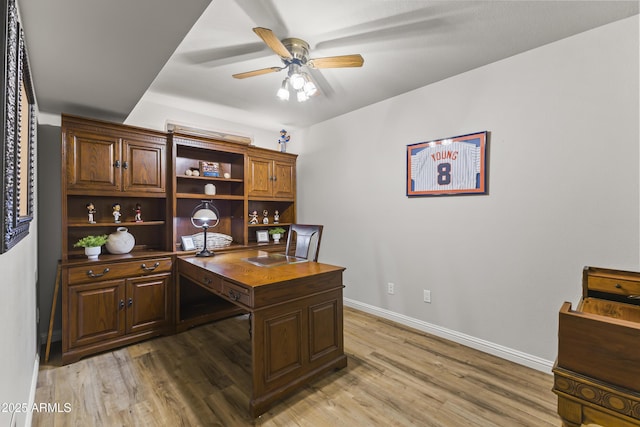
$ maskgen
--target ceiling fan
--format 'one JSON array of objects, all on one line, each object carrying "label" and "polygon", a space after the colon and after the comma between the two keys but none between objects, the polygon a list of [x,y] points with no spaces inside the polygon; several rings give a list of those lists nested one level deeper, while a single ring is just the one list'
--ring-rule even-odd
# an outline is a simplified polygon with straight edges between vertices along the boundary
[{"label": "ceiling fan", "polygon": [[317,93],[317,89],[309,74],[303,71],[301,67],[307,67],[315,69],[330,68],[361,67],[365,61],[360,54],[315,58],[309,58],[309,45],[306,41],[296,38],[288,38],[281,40],[268,28],[257,27],[252,30],[263,40],[265,44],[279,56],[284,64],[282,67],[270,67],[241,73],[233,74],[233,78],[240,79],[281,71],[288,68],[288,73],[276,95],[283,100],[289,100],[288,83],[296,92],[299,103],[306,100]]}]

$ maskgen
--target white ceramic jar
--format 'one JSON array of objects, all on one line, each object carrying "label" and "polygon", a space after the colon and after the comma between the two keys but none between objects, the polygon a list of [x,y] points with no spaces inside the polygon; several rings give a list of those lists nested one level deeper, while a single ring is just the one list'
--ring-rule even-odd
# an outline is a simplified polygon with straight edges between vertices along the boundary
[{"label": "white ceramic jar", "polygon": [[127,227],[118,227],[116,232],[109,235],[105,246],[109,253],[114,254],[122,254],[129,253],[133,248],[135,244],[135,240],[134,236],[129,233]]}]

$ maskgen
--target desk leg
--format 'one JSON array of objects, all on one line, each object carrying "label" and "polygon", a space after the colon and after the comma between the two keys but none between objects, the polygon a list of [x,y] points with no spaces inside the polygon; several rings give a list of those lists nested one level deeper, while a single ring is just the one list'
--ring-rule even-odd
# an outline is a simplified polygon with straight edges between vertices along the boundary
[{"label": "desk leg", "polygon": [[342,288],[332,290],[274,307],[253,311],[252,335],[253,394],[250,404],[250,412],[255,417],[265,412],[272,404],[321,375],[331,370],[343,368],[347,365],[343,342],[343,321]]}]

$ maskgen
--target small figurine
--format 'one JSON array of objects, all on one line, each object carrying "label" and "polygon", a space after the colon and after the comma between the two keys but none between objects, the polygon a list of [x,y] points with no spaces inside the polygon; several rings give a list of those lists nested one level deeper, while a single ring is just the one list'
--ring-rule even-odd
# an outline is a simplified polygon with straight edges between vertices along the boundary
[{"label": "small figurine", "polygon": [[113,204],[113,212],[114,222],[116,223],[120,223],[121,211],[120,213],[121,207],[122,206],[118,203],[114,203],[116,204]]},{"label": "small figurine", "polygon": [[268,216],[268,212],[265,208],[265,210],[263,210],[263,224],[268,224],[269,222]]},{"label": "small figurine", "polygon": [[277,224],[279,223],[279,212],[277,209],[274,214],[274,223]]},{"label": "small figurine", "polygon": [[86,206],[88,214],[88,222],[92,224],[95,224],[96,222],[94,218],[95,214],[96,214],[96,210],[93,203],[92,202],[88,202]]},{"label": "small figurine", "polygon": [[137,203],[134,210],[135,212],[135,222],[143,222],[142,218],[141,217],[141,207],[140,203]]},{"label": "small figurine", "polygon": [[258,214],[256,210],[255,210],[250,213],[250,219],[249,224],[259,224],[258,218]]},{"label": "small figurine", "polygon": [[280,146],[280,151],[282,152],[286,152],[286,144],[290,141],[290,137],[285,129],[280,130],[280,137],[278,141],[278,142]]}]

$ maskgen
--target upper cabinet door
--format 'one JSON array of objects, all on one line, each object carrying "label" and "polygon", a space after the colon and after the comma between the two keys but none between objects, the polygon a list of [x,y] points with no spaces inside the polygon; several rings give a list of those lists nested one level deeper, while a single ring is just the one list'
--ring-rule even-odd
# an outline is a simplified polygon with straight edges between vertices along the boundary
[{"label": "upper cabinet door", "polygon": [[139,140],[123,139],[123,160],[122,164],[123,184],[123,190],[132,192],[137,191],[163,193],[167,190],[165,186],[166,178],[165,142],[160,143]]},{"label": "upper cabinet door", "polygon": [[279,198],[294,198],[295,194],[295,164],[290,162],[274,161],[273,196]]},{"label": "upper cabinet door", "polygon": [[66,135],[67,190],[95,191],[117,191],[121,190],[120,155],[120,141],[119,137],[76,130],[69,130]]},{"label": "upper cabinet door", "polygon": [[249,196],[260,197],[272,197],[273,167],[273,160],[257,157],[249,157],[248,161],[249,169],[248,178],[249,176],[248,187]]},{"label": "upper cabinet door", "polygon": [[250,197],[257,198],[293,199],[295,196],[295,161],[290,161],[287,159],[278,159],[263,157],[250,156],[248,159],[249,170],[248,191]]}]

